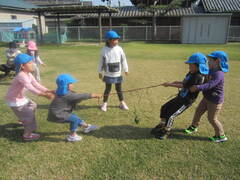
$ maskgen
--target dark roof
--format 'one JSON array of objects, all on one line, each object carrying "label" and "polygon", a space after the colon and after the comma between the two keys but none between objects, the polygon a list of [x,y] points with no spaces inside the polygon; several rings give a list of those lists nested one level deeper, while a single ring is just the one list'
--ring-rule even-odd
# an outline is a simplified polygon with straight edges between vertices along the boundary
[{"label": "dark roof", "polygon": [[240,0],[202,0],[202,3],[204,8],[206,12],[222,12],[227,13],[240,12]]},{"label": "dark roof", "polygon": [[109,12],[114,13],[118,12],[118,10],[114,8],[110,7],[102,6],[82,6],[78,4],[79,5],[75,5],[57,6],[43,7],[35,9],[36,12],[44,13],[57,14],[64,14],[85,13],[104,13]]},{"label": "dark roof", "polygon": [[[124,7],[116,8],[119,10],[118,13],[115,13],[111,15],[114,19],[114,17],[120,18],[129,17],[152,17],[152,13],[148,11],[140,9],[136,7],[132,6],[128,6]],[[163,15],[163,10],[158,10],[156,13],[157,17],[158,16],[177,17],[185,15],[190,15],[199,14],[204,12],[202,8],[200,7],[193,7],[189,8],[182,8],[170,10],[170,11]],[[85,16],[83,17],[87,18],[95,18],[99,15],[91,13],[89,14],[83,14],[77,17]],[[108,13],[104,13],[103,12],[102,17],[108,17],[109,15]]]},{"label": "dark roof", "polygon": [[0,0],[0,8],[9,9],[27,10],[28,9],[37,8],[38,6],[32,4],[27,2],[25,2],[22,0]]}]

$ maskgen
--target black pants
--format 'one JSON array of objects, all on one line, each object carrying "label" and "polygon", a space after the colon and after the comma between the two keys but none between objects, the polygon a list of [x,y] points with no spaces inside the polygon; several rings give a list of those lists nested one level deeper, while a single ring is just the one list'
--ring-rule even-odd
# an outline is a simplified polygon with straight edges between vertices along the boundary
[{"label": "black pants", "polygon": [[183,99],[178,97],[175,97],[166,103],[161,107],[160,114],[160,118],[162,118],[166,119],[166,125],[164,125],[168,128],[171,128],[173,126],[174,118],[181,114],[183,112],[189,107],[191,106],[191,103],[185,103],[187,102]]},{"label": "black pants", "polygon": [[9,66],[6,64],[1,64],[0,67],[0,71],[4,72],[6,77],[8,75],[10,75],[8,74],[12,71],[14,71],[14,67]]},{"label": "black pants", "polygon": [[[109,95],[111,91],[112,84],[109,84],[105,83],[106,87],[104,93],[104,95],[103,102],[107,102],[108,100]],[[123,101],[123,95],[121,85],[121,83],[117,83],[115,84],[115,88],[116,90],[118,95],[119,101]]]}]

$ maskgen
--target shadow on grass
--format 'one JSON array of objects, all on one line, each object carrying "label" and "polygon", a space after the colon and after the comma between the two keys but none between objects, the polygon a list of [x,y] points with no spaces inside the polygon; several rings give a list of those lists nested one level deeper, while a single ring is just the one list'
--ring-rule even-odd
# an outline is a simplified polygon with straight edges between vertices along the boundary
[{"label": "shadow on grass", "polygon": [[173,139],[184,140],[192,140],[205,141],[209,141],[209,138],[208,137],[204,137],[197,135],[198,136],[188,135],[183,133],[184,129],[173,129],[169,137],[169,138]]},{"label": "shadow on grass", "polygon": [[[90,136],[97,137],[95,138],[113,139],[128,140],[149,139],[154,138],[154,136],[150,134],[151,128],[144,128],[128,125],[121,125],[117,126],[105,126],[101,127],[98,130],[91,133],[85,135]],[[0,138],[5,138],[11,141],[13,141],[21,143],[26,143],[26,141],[23,141],[22,137],[23,131],[23,126],[17,123],[8,123],[10,124],[0,125]],[[169,137],[170,139],[185,140],[209,141],[210,140],[206,137],[187,135],[183,134],[183,129],[173,129],[171,134]],[[66,135],[70,132],[53,132],[43,133],[44,132],[40,133],[41,137],[38,141],[56,142],[60,142],[67,141],[63,138],[59,138],[53,137],[50,136],[59,135]]]},{"label": "shadow on grass", "polygon": [[[97,137],[97,138],[114,139],[129,140],[134,139],[132,140],[145,139],[149,139],[154,138],[154,136],[150,134],[150,132],[152,128],[144,128],[127,125],[122,125],[118,126],[104,126],[102,127],[98,130],[94,132],[89,134],[91,136]],[[209,140],[207,137],[195,136],[190,135],[186,135],[183,133],[183,129],[173,129],[170,136],[169,137],[170,139],[187,140],[210,141]]]},{"label": "shadow on grass", "polygon": [[153,137],[150,133],[151,128],[144,128],[127,125],[121,125],[117,126],[104,126],[94,132],[85,135],[93,136],[98,138],[113,139],[119,139],[123,140],[136,139],[134,140],[141,139],[146,139],[153,138]]},{"label": "shadow on grass", "polygon": [[[98,105],[90,106],[82,105],[78,105],[77,104],[76,109],[93,109],[91,108],[96,109],[100,109],[100,106]],[[117,106],[116,106],[111,105],[107,107],[111,108],[119,108],[119,106]]]},{"label": "shadow on grass", "polygon": [[[83,109],[99,109],[101,108],[97,105],[91,106],[81,105],[77,105],[76,108],[76,110]],[[39,109],[48,109],[50,104],[51,103],[47,104],[41,104],[36,107]],[[107,106],[110,108],[119,108],[119,106]],[[1,82],[0,84],[1,86]]]},{"label": "shadow on grass", "polygon": [[[5,138],[11,141],[13,141],[21,143],[25,143],[28,141],[23,141],[22,137],[23,131],[23,127],[21,124],[15,123],[8,123],[10,124],[0,125],[0,138]],[[38,141],[58,142],[62,142],[66,139],[60,138],[50,137],[48,136],[61,135],[66,135],[70,132],[50,132],[48,133],[40,133],[41,137]],[[32,140],[31,142],[33,142]],[[34,142],[36,142],[35,140]]]}]

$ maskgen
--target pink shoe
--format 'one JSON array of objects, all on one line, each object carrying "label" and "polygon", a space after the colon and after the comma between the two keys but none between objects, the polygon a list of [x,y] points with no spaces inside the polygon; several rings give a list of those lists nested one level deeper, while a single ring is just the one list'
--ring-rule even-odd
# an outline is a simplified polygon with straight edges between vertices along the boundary
[{"label": "pink shoe", "polygon": [[38,140],[40,138],[40,134],[32,133],[28,136],[24,135],[23,136],[23,140],[28,141]]}]

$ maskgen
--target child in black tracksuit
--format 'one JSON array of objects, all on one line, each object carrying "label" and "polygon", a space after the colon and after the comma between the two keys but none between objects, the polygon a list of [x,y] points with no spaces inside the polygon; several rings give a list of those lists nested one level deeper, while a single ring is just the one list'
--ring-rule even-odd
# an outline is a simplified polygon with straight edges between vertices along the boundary
[{"label": "child in black tracksuit", "polygon": [[186,75],[185,79],[181,82],[177,82],[177,81],[170,83],[167,82],[162,84],[163,86],[168,87],[174,87],[181,88],[177,96],[166,103],[162,106],[160,112],[160,116],[161,122],[156,127],[152,129],[151,133],[157,138],[159,139],[163,139],[167,137],[173,125],[174,118],[183,112],[189,107],[192,105],[192,104],[196,99],[198,95],[198,91],[193,93],[189,91],[189,88],[194,85],[198,85],[203,83],[204,81],[204,75],[208,73],[207,60],[206,56],[200,53],[196,53],[191,56],[190,56],[188,61],[184,62],[188,64],[189,64],[189,71]]}]

